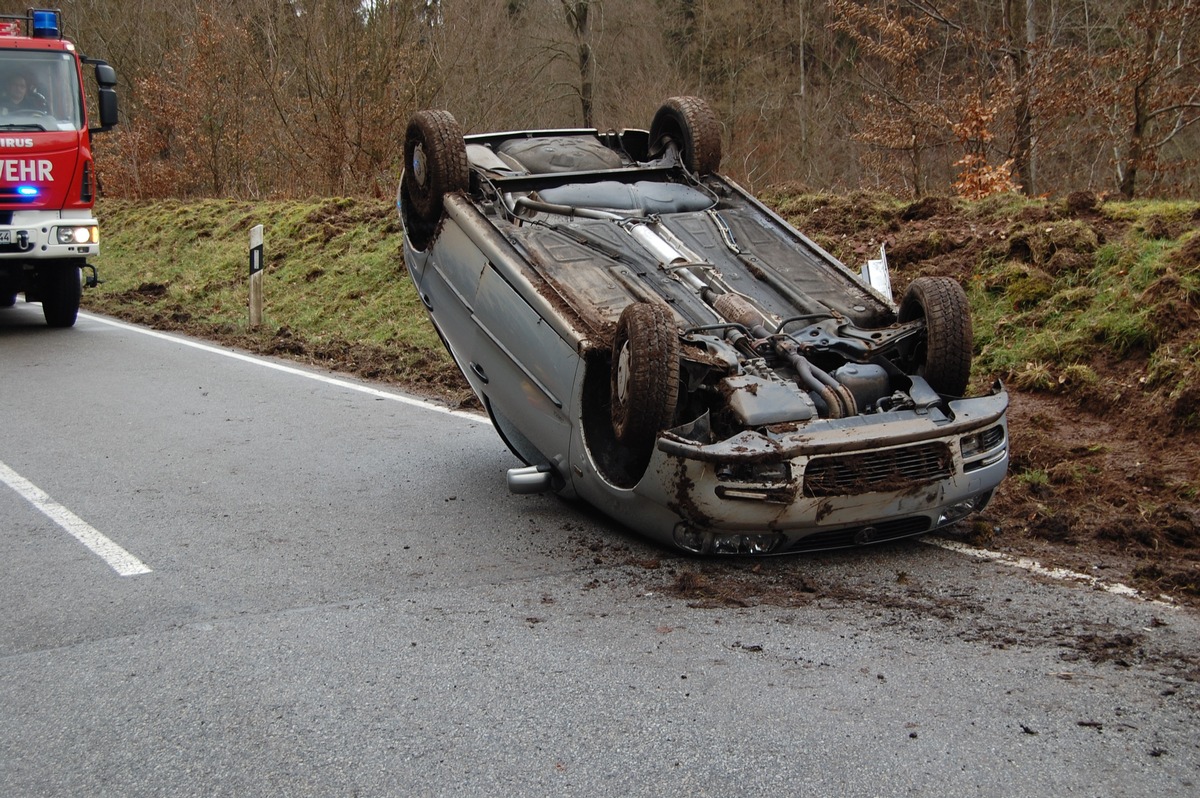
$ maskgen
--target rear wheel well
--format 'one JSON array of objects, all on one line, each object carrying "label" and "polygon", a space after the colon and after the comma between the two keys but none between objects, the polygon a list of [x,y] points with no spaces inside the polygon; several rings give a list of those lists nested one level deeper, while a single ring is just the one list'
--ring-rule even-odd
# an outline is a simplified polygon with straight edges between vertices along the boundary
[{"label": "rear wheel well", "polygon": [[607,349],[595,349],[585,355],[583,365],[584,371],[579,419],[586,453],[603,479],[620,488],[633,488],[646,472],[652,450],[636,451],[618,441],[612,425],[611,390],[612,355]]}]

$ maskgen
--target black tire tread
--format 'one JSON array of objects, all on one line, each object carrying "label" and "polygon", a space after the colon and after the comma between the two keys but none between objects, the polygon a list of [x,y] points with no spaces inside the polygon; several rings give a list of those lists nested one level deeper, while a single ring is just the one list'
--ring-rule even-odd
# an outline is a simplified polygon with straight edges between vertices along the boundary
[{"label": "black tire tread", "polygon": [[44,318],[48,326],[56,328],[68,328],[74,326],[77,318],[82,293],[81,272],[79,266],[57,266],[46,269],[41,276],[41,298]]},{"label": "black tire tread", "polygon": [[681,138],[675,142],[681,147],[683,163],[689,171],[699,175],[711,174],[719,169],[722,156],[721,129],[716,115],[704,99],[692,96],[676,96],[666,100],[656,113],[651,125],[650,134],[651,149],[655,150],[664,144],[664,137]]},{"label": "black tire tread", "polygon": [[[438,109],[419,110],[411,117],[406,131],[405,148],[404,198],[411,203],[418,217],[428,223],[436,222],[442,213],[445,194],[468,190],[469,182],[469,166],[461,127],[450,112]],[[424,185],[418,183],[412,172],[412,156],[418,144],[424,148],[426,162],[426,180]]]},{"label": "black tire tread", "polygon": [[918,364],[918,373],[940,394],[959,397],[965,395],[970,377],[973,352],[973,331],[967,296],[959,283],[951,277],[926,277],[916,278],[909,287],[901,304],[898,321],[905,322],[921,318],[926,320],[927,331],[923,361]]},{"label": "black tire tread", "polygon": [[[612,426],[618,441],[634,449],[649,448],[660,431],[669,427],[673,421],[678,401],[680,345],[673,316],[665,306],[649,303],[637,303],[627,306],[619,318],[613,344],[612,393]],[[626,341],[631,345],[630,373],[626,401],[620,402],[617,387],[617,360]]]}]

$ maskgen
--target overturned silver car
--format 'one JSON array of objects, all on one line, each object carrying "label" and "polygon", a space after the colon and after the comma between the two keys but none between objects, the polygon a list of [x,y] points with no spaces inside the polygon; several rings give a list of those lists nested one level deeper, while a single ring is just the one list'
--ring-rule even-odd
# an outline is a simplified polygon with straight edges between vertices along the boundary
[{"label": "overturned silver car", "polygon": [[956,521],[985,506],[1008,469],[1007,395],[998,384],[987,395],[966,399],[973,340],[966,296],[955,280],[936,277],[915,279],[898,306],[893,303],[884,257],[854,273],[730,180],[718,175],[721,147],[717,119],[702,99],[676,96],[660,107],[648,130],[537,130],[464,136],[451,114],[438,110],[417,112],[406,127],[405,166],[398,193],[406,266],[435,327],[509,448],[527,466],[508,471],[509,487],[518,492],[549,490],[585,500],[618,521],[671,546],[697,553],[772,554],[853,546],[918,535]]}]

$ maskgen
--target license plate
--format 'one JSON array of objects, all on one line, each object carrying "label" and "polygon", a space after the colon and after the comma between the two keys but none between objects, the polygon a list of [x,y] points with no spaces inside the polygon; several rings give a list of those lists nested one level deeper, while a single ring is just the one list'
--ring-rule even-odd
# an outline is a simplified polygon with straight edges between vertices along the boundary
[{"label": "license plate", "polygon": [[12,232],[8,230],[0,230],[0,244],[12,244]]}]

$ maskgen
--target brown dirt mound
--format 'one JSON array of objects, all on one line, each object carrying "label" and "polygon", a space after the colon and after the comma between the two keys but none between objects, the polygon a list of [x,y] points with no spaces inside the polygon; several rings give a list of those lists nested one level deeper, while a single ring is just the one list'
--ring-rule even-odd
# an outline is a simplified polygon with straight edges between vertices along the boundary
[{"label": "brown dirt mound", "polygon": [[[1009,476],[981,517],[962,525],[958,532],[979,544],[1091,573],[1200,606],[1200,421],[1200,379],[1193,363],[1181,361],[1175,386],[1169,394],[1146,391],[1146,361],[1103,359],[1077,367],[1078,381],[1055,382],[1046,392],[1013,390],[1010,417],[1012,463]],[[887,239],[897,292],[921,274],[951,275],[966,283],[975,265],[990,254],[1014,261],[1009,280],[1026,281],[1033,302],[1048,276],[1089,270],[1097,245],[1124,235],[1121,224],[1100,215],[1095,195],[1072,195],[1063,204],[1039,209],[1016,220],[966,216],[946,200],[923,200],[900,211],[862,196],[797,198],[786,210],[793,223],[848,263],[856,263]],[[309,343],[296,339],[286,328],[260,333],[198,325],[182,307],[148,308],[146,300],[161,299],[167,287],[149,282],[129,292],[123,315],[133,321],[212,339],[260,353],[289,358],[395,384],[425,395],[443,397],[453,406],[473,406],[475,401],[460,374],[439,362],[396,363],[395,354],[363,344],[340,342]],[[1152,292],[1171,295],[1178,313],[1162,321],[1163,334],[1183,343],[1195,337],[1197,298],[1185,289],[1200,267],[1200,235],[1189,234],[1171,257],[1174,270]],[[764,584],[752,571],[737,592],[700,574],[680,573],[672,590],[697,602],[715,604],[744,601],[748,584],[774,602],[812,600],[813,587],[805,583]],[[313,223],[328,224],[364,213],[361,208],[333,202],[314,215]],[[1153,232],[1173,232],[1152,221]]]}]

